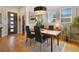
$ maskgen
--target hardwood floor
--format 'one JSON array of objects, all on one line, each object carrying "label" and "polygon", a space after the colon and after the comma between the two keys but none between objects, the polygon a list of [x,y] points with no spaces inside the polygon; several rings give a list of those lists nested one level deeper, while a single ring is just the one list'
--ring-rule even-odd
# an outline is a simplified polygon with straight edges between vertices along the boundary
[{"label": "hardwood floor", "polygon": [[67,42],[65,43],[64,52],[79,52],[79,44],[74,43],[70,42]]},{"label": "hardwood floor", "polygon": [[3,52],[11,52],[9,51],[14,52],[30,52],[31,50],[23,46],[25,45],[21,44],[21,42],[25,40],[25,36],[24,36],[17,34],[18,35],[13,35],[6,37],[0,38],[0,51]]},{"label": "hardwood floor", "polygon": [[[7,36],[9,37],[4,37],[0,38],[0,52],[30,52],[33,51],[29,48],[26,48],[22,42],[26,41],[26,37],[24,35],[18,34],[14,34],[16,35]],[[65,41],[64,50],[62,51],[69,52],[79,52],[79,45],[74,43],[66,42]],[[61,41],[61,40],[60,39],[60,41]]]}]

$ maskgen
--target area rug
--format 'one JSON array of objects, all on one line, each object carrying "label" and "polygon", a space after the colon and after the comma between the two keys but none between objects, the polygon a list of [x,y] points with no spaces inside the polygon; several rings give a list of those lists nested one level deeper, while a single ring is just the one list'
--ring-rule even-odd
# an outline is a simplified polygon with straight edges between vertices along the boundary
[{"label": "area rug", "polygon": [[[24,44],[26,48],[28,48],[31,49],[32,52],[51,52],[51,42],[49,41],[47,46],[47,42],[45,42],[41,45],[41,43],[32,41],[32,45],[30,46],[30,42],[29,41]],[[56,40],[53,41],[53,52],[63,52],[64,51],[63,49],[64,49],[64,45],[65,43],[62,41],[59,42],[59,46],[57,45],[57,41]],[[40,45],[41,45],[41,46]]]}]

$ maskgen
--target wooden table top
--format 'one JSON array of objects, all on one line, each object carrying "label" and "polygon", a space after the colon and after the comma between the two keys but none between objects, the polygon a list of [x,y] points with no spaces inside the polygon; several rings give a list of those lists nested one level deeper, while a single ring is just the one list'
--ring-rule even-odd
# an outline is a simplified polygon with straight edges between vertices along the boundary
[{"label": "wooden table top", "polygon": [[52,35],[56,36],[60,34],[62,32],[60,31],[53,30],[41,29],[41,33],[49,35]]},{"label": "wooden table top", "polygon": [[[42,34],[45,34],[54,36],[58,36],[61,32],[62,31],[52,30],[44,29],[40,29]],[[31,32],[34,32],[34,30],[31,30]]]}]

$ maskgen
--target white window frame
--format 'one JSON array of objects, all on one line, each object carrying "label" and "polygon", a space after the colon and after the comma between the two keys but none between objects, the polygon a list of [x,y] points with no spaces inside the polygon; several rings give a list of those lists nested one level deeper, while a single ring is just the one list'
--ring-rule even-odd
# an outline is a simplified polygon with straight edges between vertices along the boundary
[{"label": "white window frame", "polygon": [[[64,7],[60,8],[60,19],[61,23],[72,23],[72,7]],[[61,16],[62,8],[71,8],[71,16],[69,17],[63,17]],[[61,18],[62,19],[63,18],[70,18],[70,22],[62,22]]]}]

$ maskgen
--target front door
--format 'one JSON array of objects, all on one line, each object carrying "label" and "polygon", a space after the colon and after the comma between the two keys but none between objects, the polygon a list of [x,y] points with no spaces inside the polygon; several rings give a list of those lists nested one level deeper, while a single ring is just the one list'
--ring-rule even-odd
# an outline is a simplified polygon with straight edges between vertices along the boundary
[{"label": "front door", "polygon": [[9,12],[8,13],[8,32],[9,36],[11,34],[16,34],[17,32],[17,13]]}]

